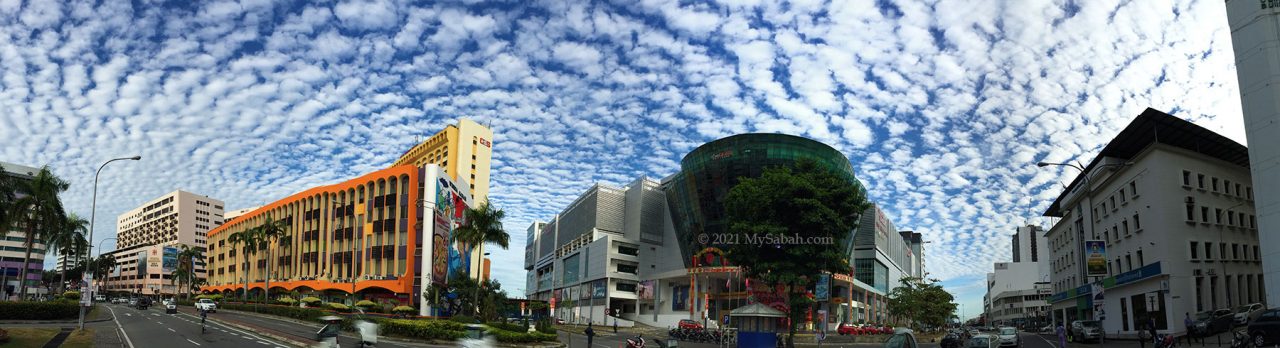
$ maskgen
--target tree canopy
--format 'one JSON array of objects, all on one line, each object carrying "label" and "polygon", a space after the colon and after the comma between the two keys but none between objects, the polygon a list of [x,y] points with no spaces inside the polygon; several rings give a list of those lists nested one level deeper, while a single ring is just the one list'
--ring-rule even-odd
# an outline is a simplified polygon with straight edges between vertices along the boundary
[{"label": "tree canopy", "polygon": [[[786,297],[792,322],[800,322],[812,301],[802,292],[821,273],[849,273],[851,269],[848,252],[844,247],[852,236],[860,215],[869,205],[862,190],[839,174],[821,166],[814,160],[802,159],[793,167],[768,167],[760,177],[744,178],[730,190],[725,203],[730,237],[709,236],[705,238],[732,242],[723,246],[727,258],[734,264],[742,266],[745,276],[772,285],[786,285],[790,290]],[[794,324],[787,339],[788,345],[792,345],[795,328]]]},{"label": "tree canopy", "polygon": [[933,280],[910,277],[900,279],[901,285],[890,291],[887,309],[890,315],[913,320],[912,325],[918,328],[922,325],[936,327],[942,327],[954,316],[957,306],[953,301],[954,297]]}]

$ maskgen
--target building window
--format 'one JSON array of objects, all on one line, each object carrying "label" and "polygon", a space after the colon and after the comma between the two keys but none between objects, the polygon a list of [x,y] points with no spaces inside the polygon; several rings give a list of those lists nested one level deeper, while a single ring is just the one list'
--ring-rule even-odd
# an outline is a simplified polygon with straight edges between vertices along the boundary
[{"label": "building window", "polygon": [[1228,180],[1224,179],[1223,184],[1223,193],[1230,195],[1231,193],[1231,189],[1232,185],[1230,181],[1231,180]]},{"label": "building window", "polygon": [[1199,189],[1204,189],[1205,187],[1205,175],[1203,174],[1197,174],[1197,184]]},{"label": "building window", "polygon": [[1186,208],[1186,215],[1185,217],[1187,222],[1194,222],[1194,205],[1187,205]]},{"label": "building window", "polygon": [[1128,223],[1127,219],[1123,221],[1122,222],[1123,231],[1126,236],[1130,235],[1129,223]]},{"label": "building window", "polygon": [[1189,255],[1189,259],[1194,260],[1199,259],[1199,247],[1198,242],[1194,241],[1190,241],[1189,244],[1190,248],[1189,249],[1190,253]]},{"label": "building window", "polygon": [[1219,192],[1219,179],[1215,177],[1214,176],[1211,180],[1212,188],[1211,186],[1212,192]]},{"label": "building window", "polygon": [[1257,228],[1256,221],[1256,216],[1252,215],[1249,215],[1249,226],[1251,229],[1255,229]]},{"label": "building window", "polygon": [[1201,207],[1201,219],[1203,223],[1209,223],[1209,208],[1207,207]]},{"label": "building window", "polygon": [[1136,198],[1138,196],[1138,192],[1136,189],[1136,179],[1135,181],[1131,181],[1129,184],[1129,190],[1132,196]]},{"label": "building window", "polygon": [[1227,211],[1228,221],[1228,225],[1231,226],[1235,226],[1235,213],[1231,211]]},{"label": "building window", "polygon": [[1192,186],[1191,185],[1191,172],[1183,169],[1182,174],[1182,178],[1183,186],[1188,187]]},{"label": "building window", "polygon": [[1122,203],[1127,201],[1126,199],[1125,190],[1126,189],[1122,188],[1119,190],[1119,194],[1120,200]]},{"label": "building window", "polygon": [[1252,187],[1246,187],[1246,198],[1249,200],[1253,200],[1253,192]]},{"label": "building window", "polygon": [[1239,245],[1236,243],[1232,243],[1231,247],[1232,253],[1232,259],[1235,260],[1240,260],[1239,251]]},{"label": "building window", "polygon": [[1141,227],[1139,215],[1140,214],[1136,213],[1133,215],[1134,225],[1134,229],[1138,231],[1141,231]]},{"label": "building window", "polygon": [[1251,248],[1253,248],[1253,256],[1255,261],[1260,261],[1260,250],[1258,245],[1255,245]]},{"label": "building window", "polygon": [[1207,242],[1204,244],[1205,258],[1207,260],[1211,260],[1213,259],[1212,254],[1212,249],[1213,243],[1211,242]]},{"label": "building window", "polygon": [[1109,199],[1113,210],[1117,209],[1118,207],[1116,203],[1116,201],[1115,196],[1110,196]]},{"label": "building window", "polygon": [[1141,249],[1140,249],[1136,251],[1137,260],[1138,258],[1139,267],[1141,267],[1145,265],[1144,260],[1143,253]]},{"label": "building window", "polygon": [[1221,220],[1222,214],[1223,212],[1221,208],[1215,208],[1215,223],[1221,225],[1222,223],[1222,218]]},{"label": "building window", "polygon": [[1126,254],[1125,257],[1125,262],[1127,266],[1125,271],[1131,271],[1133,267],[1131,255]]}]

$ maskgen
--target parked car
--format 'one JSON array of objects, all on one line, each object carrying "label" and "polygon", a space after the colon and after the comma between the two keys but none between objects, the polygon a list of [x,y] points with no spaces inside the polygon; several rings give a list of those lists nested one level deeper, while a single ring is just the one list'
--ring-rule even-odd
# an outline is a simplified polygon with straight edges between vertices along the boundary
[{"label": "parked car", "polygon": [[1002,347],[1021,347],[1021,341],[1016,328],[1012,327],[1002,327],[998,329],[997,333],[999,340],[999,345]]},{"label": "parked car", "polygon": [[842,335],[857,335],[859,331],[857,327],[851,324],[845,323],[841,323],[837,328],[837,334]]},{"label": "parked car", "polygon": [[678,327],[682,329],[703,329],[703,325],[696,321],[689,319],[683,319],[678,322]]},{"label": "parked car", "polygon": [[1050,335],[1054,334],[1054,330],[1053,326],[1044,326],[1039,329],[1038,333],[1044,335]]},{"label": "parked car", "polygon": [[970,339],[967,348],[998,348],[998,337],[991,335],[976,335]]},{"label": "parked car", "polygon": [[1236,326],[1241,326],[1246,325],[1262,311],[1266,309],[1261,303],[1254,303],[1237,307],[1233,319],[1233,324]]},{"label": "parked car", "polygon": [[216,303],[210,299],[200,299],[195,302],[195,306],[197,310],[201,310],[206,311],[212,313],[216,313],[217,309]]},{"label": "parked car", "polygon": [[1074,342],[1079,342],[1097,340],[1100,338],[1101,329],[1099,321],[1089,320],[1077,320],[1071,323],[1070,334],[1071,340]]},{"label": "parked car", "polygon": [[963,344],[963,341],[959,334],[954,332],[946,334],[941,340],[940,345],[941,348],[962,348]]},{"label": "parked car", "polygon": [[1280,308],[1265,310],[1259,313],[1248,325],[1246,330],[1255,347],[1263,347],[1280,343]]},{"label": "parked car", "polygon": [[1195,324],[1193,328],[1193,334],[1200,336],[1206,336],[1228,331],[1232,326],[1234,315],[1233,311],[1229,309],[1221,309],[1217,310],[1201,312],[1196,314],[1195,320]]}]

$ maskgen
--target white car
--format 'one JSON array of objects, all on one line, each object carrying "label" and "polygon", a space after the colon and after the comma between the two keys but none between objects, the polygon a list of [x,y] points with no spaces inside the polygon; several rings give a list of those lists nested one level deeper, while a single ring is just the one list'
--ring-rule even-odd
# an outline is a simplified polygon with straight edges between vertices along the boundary
[{"label": "white car", "polygon": [[1016,328],[1012,327],[1000,327],[997,332],[1000,347],[1021,347],[1021,341],[1018,335]]},{"label": "white car", "polygon": [[1247,325],[1257,314],[1266,309],[1261,303],[1254,303],[1252,304],[1244,305],[1237,308],[1233,318],[1233,322],[1235,326]]},{"label": "white car", "polygon": [[216,313],[217,306],[216,303],[209,299],[199,299],[194,304],[197,310],[201,310],[212,313]]}]

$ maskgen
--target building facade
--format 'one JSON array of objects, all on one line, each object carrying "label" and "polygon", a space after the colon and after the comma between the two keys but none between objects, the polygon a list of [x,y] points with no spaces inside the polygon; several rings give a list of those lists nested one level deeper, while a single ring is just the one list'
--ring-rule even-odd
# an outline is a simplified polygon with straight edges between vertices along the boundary
[{"label": "building facade", "polygon": [[984,297],[984,316],[989,324],[995,326],[1008,326],[1038,328],[1047,324],[1050,308],[1047,301],[1051,294],[1049,283],[1037,279],[1044,279],[1039,262],[1022,261],[1024,262],[999,262],[994,264],[992,273],[987,273],[987,291]]},{"label": "building facade", "polygon": [[[849,179],[851,184],[862,189],[844,155],[823,144],[803,138],[776,134],[744,134],[713,141],[694,150],[683,159],[681,171],[660,181],[641,177],[621,188],[598,184],[585,192],[561,212],[544,222],[533,222],[527,230],[525,267],[528,272],[525,295],[530,299],[549,302],[552,315],[569,322],[611,324],[617,318],[621,327],[638,322],[653,326],[673,326],[681,319],[699,320],[712,327],[721,323],[731,310],[755,301],[785,310],[783,295],[757,282],[750,282],[715,243],[697,236],[727,231],[723,201],[730,188],[743,178],[759,176],[767,166],[794,165],[798,159],[809,158]],[[877,207],[864,212],[859,224],[840,245],[850,257],[861,256],[869,262],[892,266],[894,281],[906,276],[923,276],[923,236],[909,231],[897,231]],[[874,272],[859,280],[855,274],[826,274],[814,290],[820,309],[827,311],[828,326],[832,329],[841,322],[887,322],[885,294],[893,287],[888,278],[890,267],[882,267],[878,284]],[[855,251],[855,234],[865,231],[874,237],[860,243],[860,250]],[[818,326],[816,312],[803,326]]]},{"label": "building facade", "polygon": [[[188,284],[193,279],[173,280],[173,274],[177,267],[177,253],[185,247],[208,252],[207,240],[209,231],[223,223],[224,204],[221,200],[181,190],[177,190],[146,202],[118,216],[116,238],[117,249],[103,254],[115,256],[117,265],[100,286],[102,290],[113,292],[124,292],[147,295],[170,295],[188,293],[179,283]],[[207,279],[204,260],[197,260],[192,277],[196,280]]]},{"label": "building facade", "polygon": [[58,252],[57,259],[55,265],[55,271],[62,272],[66,270],[70,270],[80,266],[84,255],[69,255]]},{"label": "building facade", "polygon": [[[418,307],[421,315],[441,315],[453,310],[443,299],[422,299],[423,290],[433,284],[443,284],[456,275],[486,280],[488,265],[481,248],[450,242],[453,231],[463,223],[465,209],[479,204],[471,189],[488,188],[488,164],[491,132],[472,129],[476,123],[462,120],[405,153],[393,166],[336,184],[315,187],[246,212],[210,232],[208,261],[211,273],[208,284],[201,291],[239,294],[247,288],[252,296],[261,296],[269,283],[273,295],[295,293],[348,303],[366,299],[388,305],[412,305]],[[262,225],[269,220],[284,222],[286,237],[271,244],[267,251],[245,254],[242,246],[231,242],[231,235]]]},{"label": "building facade", "polygon": [[[0,231],[0,261],[0,299],[6,299],[10,296],[17,296],[21,284],[20,280],[24,260],[26,256],[25,233],[20,226],[14,224],[8,231]],[[32,245],[32,252],[26,265],[27,271],[27,277],[25,282],[28,288],[27,293],[39,295],[44,294],[44,289],[38,286],[40,282],[44,260],[46,256],[46,246],[42,240],[36,240]],[[38,173],[41,169],[5,162],[0,162],[0,175],[4,175],[16,180],[29,180]]]},{"label": "building facade", "polygon": [[[1099,319],[1109,336],[1134,337],[1145,318],[1153,318],[1160,333],[1184,334],[1183,313],[1193,313],[1253,303],[1267,303],[1247,149],[1238,143],[1183,120],[1148,108],[1112,140],[1046,211],[1046,216],[1060,218],[1046,235],[1050,245],[1052,305],[1054,322]],[[1085,249],[1086,241],[1106,247]]]},{"label": "building facade", "polygon": [[1280,40],[1280,3],[1273,1],[1225,0],[1235,56],[1247,140],[1249,144],[1250,170],[1256,192],[1257,222],[1268,298],[1280,298],[1280,216],[1280,137],[1274,136],[1280,133],[1280,105],[1275,102],[1280,93],[1280,45],[1275,44]]}]

